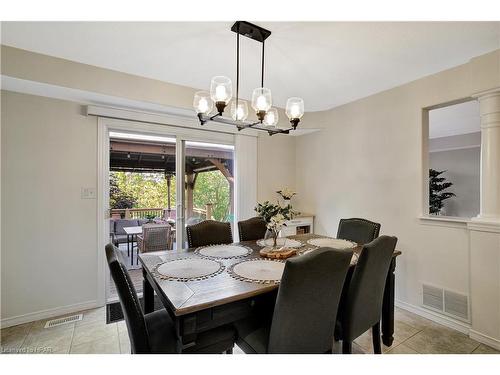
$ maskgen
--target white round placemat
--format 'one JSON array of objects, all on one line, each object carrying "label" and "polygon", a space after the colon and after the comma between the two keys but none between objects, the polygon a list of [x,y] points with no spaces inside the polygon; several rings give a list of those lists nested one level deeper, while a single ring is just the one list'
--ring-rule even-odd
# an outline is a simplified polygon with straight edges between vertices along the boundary
[{"label": "white round placemat", "polygon": [[357,244],[351,241],[343,240],[344,239],[323,238],[315,238],[307,241],[308,244],[319,247],[329,247],[337,249],[350,249],[354,248],[358,245]]},{"label": "white round placemat", "polygon": [[254,251],[250,248],[245,246],[239,245],[229,245],[215,245],[200,247],[195,250],[195,254],[205,257],[212,258],[225,259],[245,257],[251,254]]},{"label": "white round placemat", "polygon": [[162,279],[179,281],[202,280],[219,274],[224,271],[225,268],[223,264],[214,260],[202,258],[181,258],[158,264],[153,269],[153,273],[158,277]]},{"label": "white round placemat", "polygon": [[285,266],[284,262],[276,260],[264,259],[260,259],[244,260],[229,267],[228,272],[234,278],[243,281],[262,284],[272,284],[279,283]]},{"label": "white round placemat", "polygon": [[[299,241],[292,239],[290,239],[285,237],[281,237],[277,239],[277,246],[281,247],[285,246],[289,248],[298,248],[304,245]],[[257,245],[264,247],[268,247],[273,246],[274,243],[272,238],[267,238],[269,239],[262,239],[257,241]]]}]

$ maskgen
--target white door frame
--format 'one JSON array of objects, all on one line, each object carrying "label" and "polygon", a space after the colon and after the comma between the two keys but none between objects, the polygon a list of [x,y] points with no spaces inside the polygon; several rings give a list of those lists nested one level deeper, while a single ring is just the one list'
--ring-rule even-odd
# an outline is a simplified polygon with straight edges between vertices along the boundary
[{"label": "white door frame", "polygon": [[[109,132],[114,131],[174,137],[176,138],[176,168],[181,167],[180,173],[184,168],[184,163],[177,163],[177,160],[184,160],[184,149],[183,145],[185,141],[211,142],[220,144],[235,145],[235,140],[233,134],[200,129],[194,129],[181,126],[142,122],[114,118],[98,117],[97,158],[97,262],[97,275],[98,279],[97,286],[98,306],[106,305],[107,299],[106,293],[109,287],[109,272],[103,249],[109,240],[109,211],[104,207],[109,207]],[[184,197],[184,187],[181,179],[176,179],[176,196]],[[183,199],[175,204],[181,211],[182,215],[175,215],[182,220],[183,214]],[[184,240],[182,232],[176,240],[181,247]],[[236,194],[233,200],[236,206],[237,198]],[[180,191],[182,195],[177,195]]]}]

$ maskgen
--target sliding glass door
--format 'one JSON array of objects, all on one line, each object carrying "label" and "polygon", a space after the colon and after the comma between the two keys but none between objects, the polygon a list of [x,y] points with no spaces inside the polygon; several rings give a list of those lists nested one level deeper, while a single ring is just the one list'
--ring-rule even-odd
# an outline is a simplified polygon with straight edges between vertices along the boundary
[{"label": "sliding glass door", "polygon": [[183,163],[178,173],[184,176],[182,186],[177,186],[182,190],[183,204],[176,208],[182,213],[179,217],[177,228],[183,228],[183,234],[177,233],[177,240],[183,240],[178,243],[187,248],[185,230],[186,226],[196,224],[205,220],[211,220],[224,221],[233,223],[235,206],[234,197],[235,178],[234,173],[234,146],[227,144],[192,141],[185,140],[180,143],[183,153],[182,157]]}]

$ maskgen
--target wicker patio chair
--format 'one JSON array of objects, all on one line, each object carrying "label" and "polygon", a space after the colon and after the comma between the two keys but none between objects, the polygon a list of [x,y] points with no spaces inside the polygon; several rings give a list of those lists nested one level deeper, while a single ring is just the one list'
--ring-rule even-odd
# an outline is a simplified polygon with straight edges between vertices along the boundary
[{"label": "wicker patio chair", "polygon": [[143,231],[142,235],[137,235],[138,248],[141,253],[155,251],[163,251],[172,249],[172,245],[171,226],[168,224],[143,224]]}]

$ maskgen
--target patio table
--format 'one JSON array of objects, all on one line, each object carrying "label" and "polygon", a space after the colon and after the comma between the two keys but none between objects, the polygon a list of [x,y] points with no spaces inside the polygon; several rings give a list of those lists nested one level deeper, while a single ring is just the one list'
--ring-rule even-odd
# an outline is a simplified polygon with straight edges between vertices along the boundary
[{"label": "patio table", "polygon": [[[134,226],[130,227],[124,227],[123,229],[127,235],[127,250],[131,250],[131,265],[133,265],[133,260],[134,240],[134,236],[138,237],[137,236],[137,235],[142,234],[142,226]],[[137,237],[135,242],[137,243]],[[138,248],[136,252],[139,252]],[[139,261],[137,259],[137,265]]]}]

